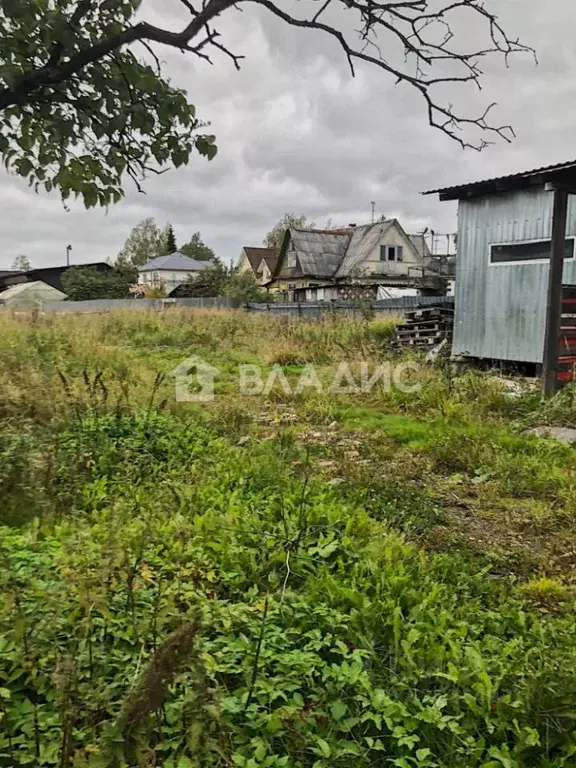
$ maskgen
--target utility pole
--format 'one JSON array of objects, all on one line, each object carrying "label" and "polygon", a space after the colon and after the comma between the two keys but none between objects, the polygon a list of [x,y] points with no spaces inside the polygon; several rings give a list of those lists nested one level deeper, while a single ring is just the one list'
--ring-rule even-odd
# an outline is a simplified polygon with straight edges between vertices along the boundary
[{"label": "utility pole", "polygon": [[72,251],[72,247],[73,246],[69,245],[66,248],[66,264],[68,268],[70,265],[70,252]]},{"label": "utility pole", "polygon": [[373,225],[375,221],[375,201],[371,201],[371,221]]}]

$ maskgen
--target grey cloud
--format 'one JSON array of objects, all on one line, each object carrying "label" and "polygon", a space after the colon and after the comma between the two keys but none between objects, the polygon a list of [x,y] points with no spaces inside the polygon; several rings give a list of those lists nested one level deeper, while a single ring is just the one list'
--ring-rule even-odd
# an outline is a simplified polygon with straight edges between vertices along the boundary
[{"label": "grey cloud", "polygon": [[[378,212],[398,216],[409,230],[431,225],[436,231],[454,231],[456,207],[419,194],[424,189],[502,174],[575,157],[573,142],[576,118],[576,45],[573,41],[576,7],[563,0],[513,0],[497,6],[505,26],[539,49],[540,66],[536,69],[528,56],[511,59],[509,70],[500,61],[484,62],[484,90],[454,89],[447,94],[470,114],[478,114],[491,101],[499,102],[493,119],[514,125],[518,138],[511,145],[501,142],[479,154],[462,151],[444,135],[428,127],[422,98],[407,86],[395,86],[391,78],[372,67],[360,65],[353,81],[338,43],[317,32],[290,28],[261,9],[246,3],[243,12],[224,13],[218,25],[223,41],[235,52],[247,55],[239,74],[225,55],[214,55],[214,66],[169,49],[159,50],[171,80],[187,90],[201,118],[211,121],[221,151],[211,164],[196,156],[188,167],[146,181],[146,195],[140,195],[126,182],[127,199],[108,211],[85,211],[75,203],[68,214],[56,196],[37,195],[21,180],[0,171],[0,203],[3,211],[0,268],[7,266],[18,253],[26,253],[35,264],[63,263],[67,243],[73,243],[73,257],[80,262],[115,257],[132,227],[145,216],[154,216],[161,225],[170,219],[182,241],[199,229],[207,242],[225,259],[235,258],[242,245],[259,244],[267,230],[287,211],[303,212],[323,226],[328,218],[339,224],[369,220],[371,199],[376,201]],[[156,24],[163,20],[174,30],[186,17],[178,0],[144,0],[143,14]],[[467,38],[476,33],[461,21],[456,31]],[[281,0],[295,14],[308,2],[297,3]],[[354,34],[351,14],[338,13]],[[392,55],[385,39],[386,55]]]}]

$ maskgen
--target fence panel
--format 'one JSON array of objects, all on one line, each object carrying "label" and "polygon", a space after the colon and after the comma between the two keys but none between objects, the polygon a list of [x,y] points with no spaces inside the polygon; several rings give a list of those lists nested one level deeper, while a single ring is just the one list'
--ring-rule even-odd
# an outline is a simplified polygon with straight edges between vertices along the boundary
[{"label": "fence panel", "polygon": [[377,301],[364,305],[351,301],[284,303],[242,303],[234,299],[222,297],[171,299],[103,299],[77,302],[69,301],[48,303],[42,306],[14,307],[23,311],[37,309],[45,312],[94,313],[111,311],[117,309],[144,310],[162,310],[174,307],[225,309],[243,309],[249,312],[260,313],[264,312],[284,315],[296,318],[315,319],[332,315],[347,316],[361,316],[369,307],[378,315],[403,315],[405,311],[416,306],[429,306],[454,307],[454,297],[436,296],[426,297],[412,296]]}]

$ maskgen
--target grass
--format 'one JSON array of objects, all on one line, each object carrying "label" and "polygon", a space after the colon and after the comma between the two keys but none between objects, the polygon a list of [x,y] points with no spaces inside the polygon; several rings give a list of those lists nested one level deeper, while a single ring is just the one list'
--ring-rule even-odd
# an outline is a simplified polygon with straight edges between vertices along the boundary
[{"label": "grass", "polygon": [[[330,393],[326,388],[343,362],[358,380],[362,366],[405,361],[389,348],[394,320],[329,319],[313,323],[239,313],[170,310],[160,313],[134,312],[37,318],[0,313],[0,766],[68,766],[94,768],[222,766],[312,768],[394,766],[401,768],[544,768],[575,765],[574,733],[576,454],[573,448],[528,433],[534,425],[575,423],[573,391],[544,404],[530,390],[515,399],[488,373],[419,364],[414,392],[375,386],[370,392]],[[219,368],[215,400],[209,403],[176,403],[170,371],[193,353]],[[240,397],[237,390],[238,364],[260,365],[267,375],[279,365],[292,386],[312,362],[323,385],[288,394],[279,383],[265,395]]]}]

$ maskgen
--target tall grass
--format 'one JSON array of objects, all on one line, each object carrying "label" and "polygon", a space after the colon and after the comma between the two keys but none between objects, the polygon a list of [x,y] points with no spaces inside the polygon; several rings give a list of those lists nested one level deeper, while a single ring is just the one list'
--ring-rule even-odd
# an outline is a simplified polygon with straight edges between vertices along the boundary
[{"label": "tall grass", "polygon": [[[0,768],[35,765],[81,768],[260,768],[537,768],[574,765],[575,620],[576,453],[573,448],[529,434],[527,428],[541,422],[570,424],[574,419],[572,391],[544,404],[530,388],[515,398],[492,375],[455,368],[447,361],[429,366],[416,354],[413,392],[379,386],[366,393],[334,394],[312,388],[293,394],[277,388],[255,397],[238,396],[237,365],[281,366],[291,382],[311,363],[328,383],[342,361],[356,377],[361,366],[408,360],[390,345],[395,321],[329,317],[313,322],[241,312],[173,310],[74,316],[0,316]],[[192,353],[220,369],[213,403],[176,403],[170,372]]]}]

